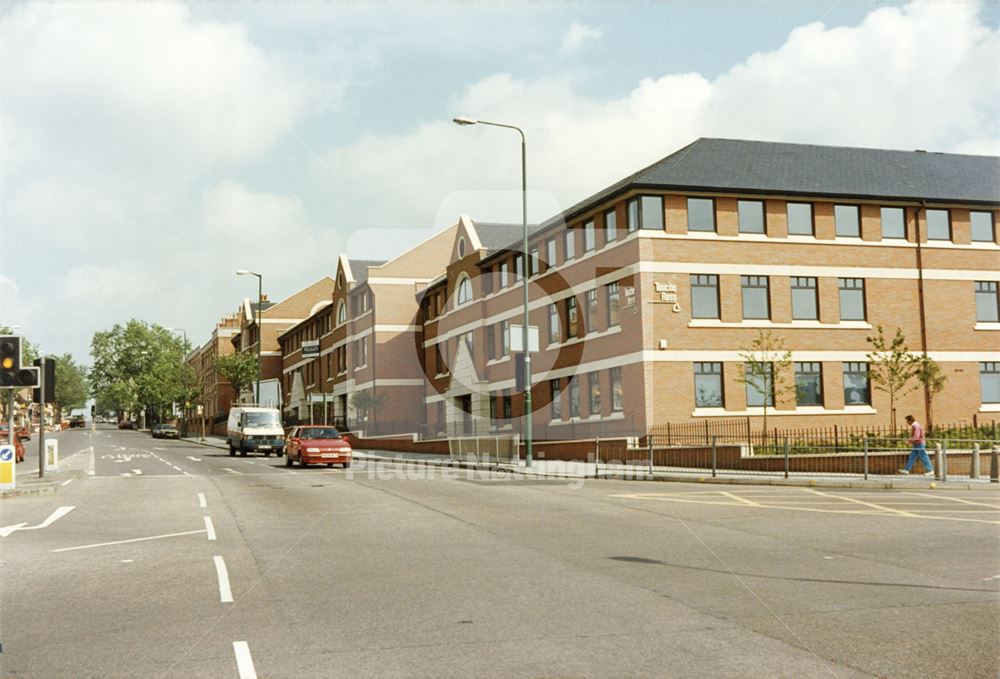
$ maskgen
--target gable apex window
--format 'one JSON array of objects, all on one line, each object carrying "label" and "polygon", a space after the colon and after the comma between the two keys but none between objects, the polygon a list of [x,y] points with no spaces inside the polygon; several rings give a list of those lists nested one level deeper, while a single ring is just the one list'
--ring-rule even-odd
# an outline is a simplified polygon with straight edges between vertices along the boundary
[{"label": "gable apex window", "polygon": [[472,284],[470,278],[467,276],[463,275],[458,284],[456,305],[463,305],[472,301]]},{"label": "gable apex window", "polygon": [[749,200],[738,200],[737,211],[738,211],[739,233],[765,234],[764,204],[763,201]]},{"label": "gable apex window", "polygon": [[458,246],[458,252],[459,258],[464,258],[466,253],[466,243],[464,237],[459,239]]},{"label": "gable apex window", "polygon": [[663,196],[641,195],[628,200],[628,231],[632,232],[638,229],[651,230],[663,230],[664,226]]},{"label": "gable apex window", "polygon": [[927,230],[926,234],[927,240],[939,240],[946,241],[951,240],[950,210],[945,209],[926,209]]},{"label": "gable apex window", "polygon": [[857,205],[834,205],[835,227],[835,235],[838,237],[860,237],[860,230],[859,211]]}]

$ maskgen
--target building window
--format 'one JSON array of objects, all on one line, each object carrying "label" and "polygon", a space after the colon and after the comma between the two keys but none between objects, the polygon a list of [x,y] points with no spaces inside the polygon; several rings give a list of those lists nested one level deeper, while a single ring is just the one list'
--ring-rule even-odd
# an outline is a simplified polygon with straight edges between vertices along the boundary
[{"label": "building window", "polygon": [[577,299],[572,296],[565,299],[566,311],[566,328],[565,337],[567,340],[578,337],[579,325]]},{"label": "building window", "polygon": [[584,251],[587,252],[594,250],[596,246],[596,232],[593,220],[586,221],[583,226],[584,240]]},{"label": "building window", "polygon": [[995,237],[993,212],[975,211],[970,212],[971,232],[971,240],[975,242],[995,242]]},{"label": "building window", "polygon": [[662,230],[664,217],[662,196],[649,196],[645,195],[631,199],[628,203],[628,216],[629,220],[628,229],[631,233],[637,229]]},{"label": "building window", "polygon": [[560,420],[562,417],[562,403],[560,383],[560,379],[554,379],[549,381],[551,398],[551,420]]},{"label": "building window", "polygon": [[487,325],[485,329],[486,332],[485,337],[488,361],[496,358],[495,337],[495,325]]},{"label": "building window", "polygon": [[361,338],[358,342],[357,346],[358,350],[358,366],[366,366],[368,357],[368,343],[366,338]]},{"label": "building window", "polygon": [[613,282],[605,286],[607,297],[607,324],[608,328],[619,326],[620,290],[619,282]]},{"label": "building window", "polygon": [[509,420],[512,418],[512,396],[510,390],[504,390],[502,397],[502,408],[503,418]]},{"label": "building window", "polygon": [[570,417],[580,417],[580,396],[579,377],[575,375],[569,378],[569,410]]},{"label": "building window", "polygon": [[817,278],[813,277],[791,277],[792,320],[818,320]]},{"label": "building window", "polygon": [[860,237],[860,232],[859,212],[857,206],[840,205],[836,205],[834,209],[835,215],[835,234],[839,237]]},{"label": "building window", "polygon": [[493,391],[488,393],[489,411],[489,417],[492,425],[496,427],[497,413],[497,409],[496,405],[498,397],[498,392]]},{"label": "building window", "polygon": [[575,231],[572,229],[567,229],[564,235],[565,249],[565,259],[568,261],[575,257]]},{"label": "building window", "polygon": [[723,376],[723,367],[721,362],[695,362],[694,367],[695,391],[695,401],[696,407],[724,407]]},{"label": "building window", "polygon": [[716,231],[715,211],[714,200],[709,198],[687,198],[687,211],[688,231],[699,231],[712,232]]},{"label": "building window", "polygon": [[865,280],[858,278],[838,278],[840,310],[840,320],[844,321],[857,320],[865,320],[866,316],[865,305]]},{"label": "building window", "polygon": [[905,228],[904,209],[897,207],[881,207],[881,226],[883,239],[905,239],[906,235]]},{"label": "building window", "polygon": [[460,305],[466,304],[472,301],[472,285],[471,281],[468,277],[464,277],[458,284],[457,299],[457,304]]},{"label": "building window", "polygon": [[980,322],[996,322],[1000,321],[1000,295],[998,295],[998,283],[995,281],[975,281],[975,290],[976,320]]},{"label": "building window", "polygon": [[609,243],[615,241],[617,237],[617,225],[616,210],[610,210],[604,213],[605,235],[605,241]]},{"label": "building window", "polygon": [[717,275],[694,274],[690,276],[691,296],[691,318],[702,318],[719,319],[719,288]]},{"label": "building window", "polygon": [[769,304],[769,280],[767,276],[741,276],[743,319],[770,319]]},{"label": "building window", "polygon": [[557,304],[554,303],[549,305],[549,344],[554,344],[560,342],[560,321],[558,308]]},{"label": "building window", "polygon": [[746,233],[765,234],[764,205],[763,201],[738,200],[738,210],[739,232]]},{"label": "building window", "polygon": [[551,239],[546,242],[547,254],[547,264],[549,268],[553,268],[557,266],[556,239]]},{"label": "building window", "polygon": [[522,280],[524,273],[524,260],[523,255],[519,255],[513,259],[515,265],[514,270],[514,278],[515,282],[519,282]]},{"label": "building window", "polygon": [[466,243],[464,238],[460,238],[458,244],[458,250],[459,258],[464,258],[466,253]]},{"label": "building window", "polygon": [[611,412],[619,412],[623,411],[623,399],[622,376],[622,371],[621,367],[610,368],[611,397],[612,395],[611,406]]},{"label": "building window", "polygon": [[540,265],[540,255],[538,247],[532,247],[529,252],[529,271],[528,273],[529,277],[539,274],[541,270]]},{"label": "building window", "polygon": [[338,326],[346,322],[347,319],[346,306],[342,299],[338,304],[337,313],[337,322]]},{"label": "building window", "polygon": [[[773,372],[774,368],[773,364],[767,363],[766,368],[768,375],[765,376],[761,375],[754,376],[752,375],[748,364],[744,364],[744,374],[749,378],[746,383],[746,398],[748,407],[762,407],[764,406],[773,407],[774,403],[773,382]],[[767,387],[767,393],[765,393],[765,387]]]},{"label": "building window", "polygon": [[500,324],[502,350],[501,352],[501,356],[507,356],[510,352],[510,324],[509,320],[503,320]]},{"label": "building window", "polygon": [[843,367],[844,405],[870,405],[869,367],[868,363],[844,362]]},{"label": "building window", "polygon": [[485,296],[493,292],[493,273],[491,267],[486,266],[482,270],[481,278],[482,278],[483,293]]},{"label": "building window", "polygon": [[926,209],[927,231],[927,240],[951,240],[950,212],[946,209]]},{"label": "building window", "polygon": [[505,261],[500,264],[500,288],[502,289],[508,287],[509,281],[509,263]]},{"label": "building window", "polygon": [[1000,362],[984,362],[980,364],[981,402],[984,404],[995,404],[1000,403]]},{"label": "building window", "polygon": [[822,391],[822,377],[821,364],[817,362],[794,362],[796,397],[796,405],[801,406],[823,406]]},{"label": "building window", "polygon": [[789,202],[786,206],[788,229],[788,235],[803,235],[810,236],[814,235],[814,229],[813,206],[809,203],[795,203]]},{"label": "building window", "polygon": [[596,289],[587,292],[585,297],[586,301],[585,314],[585,332],[595,332],[597,329],[596,319],[598,306],[598,295]]},{"label": "building window", "polygon": [[601,414],[600,374],[597,372],[588,373],[589,403],[589,414],[593,416]]}]

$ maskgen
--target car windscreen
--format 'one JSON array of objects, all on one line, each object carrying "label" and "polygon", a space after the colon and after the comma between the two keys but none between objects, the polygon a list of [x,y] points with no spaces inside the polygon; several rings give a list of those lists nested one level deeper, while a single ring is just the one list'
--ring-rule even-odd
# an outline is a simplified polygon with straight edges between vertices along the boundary
[{"label": "car windscreen", "polygon": [[248,412],[243,414],[243,424],[246,426],[255,427],[278,426],[281,424],[277,413],[261,412]]},{"label": "car windscreen", "polygon": [[304,439],[333,439],[341,437],[339,431],[331,427],[325,427],[323,428],[304,428],[301,432],[300,437]]}]

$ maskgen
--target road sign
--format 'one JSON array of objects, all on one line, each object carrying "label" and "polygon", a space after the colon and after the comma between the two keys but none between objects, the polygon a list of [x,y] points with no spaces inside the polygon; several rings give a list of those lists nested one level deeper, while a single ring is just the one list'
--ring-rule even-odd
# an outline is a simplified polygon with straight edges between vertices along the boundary
[{"label": "road sign", "polygon": [[[523,326],[519,325],[509,325],[509,331],[510,335],[509,342],[511,352],[519,352],[523,350]],[[539,334],[537,326],[528,326],[528,341],[531,352],[539,352]]]},{"label": "road sign", "polygon": [[58,439],[47,439],[45,442],[45,471],[51,471],[55,472],[59,470],[58,445]]},{"label": "road sign", "polygon": [[301,354],[303,358],[318,357],[320,354],[319,340],[304,340],[301,344]]},{"label": "road sign", "polygon": [[0,446],[0,490],[13,490],[16,484],[15,473],[15,451],[13,446],[9,445]]}]

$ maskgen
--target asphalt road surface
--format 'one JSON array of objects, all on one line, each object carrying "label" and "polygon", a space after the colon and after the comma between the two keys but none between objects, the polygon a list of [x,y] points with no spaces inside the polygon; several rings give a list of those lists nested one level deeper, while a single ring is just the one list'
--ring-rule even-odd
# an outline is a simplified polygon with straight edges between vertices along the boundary
[{"label": "asphalt road surface", "polygon": [[513,476],[356,461],[352,469],[292,468],[273,457],[231,457],[225,451],[110,429],[59,433],[61,454],[93,473],[53,494],[10,498],[0,503],[0,669],[2,677],[296,677],[997,677],[1000,673],[1000,498],[996,491],[861,491],[609,481],[530,480]]}]

